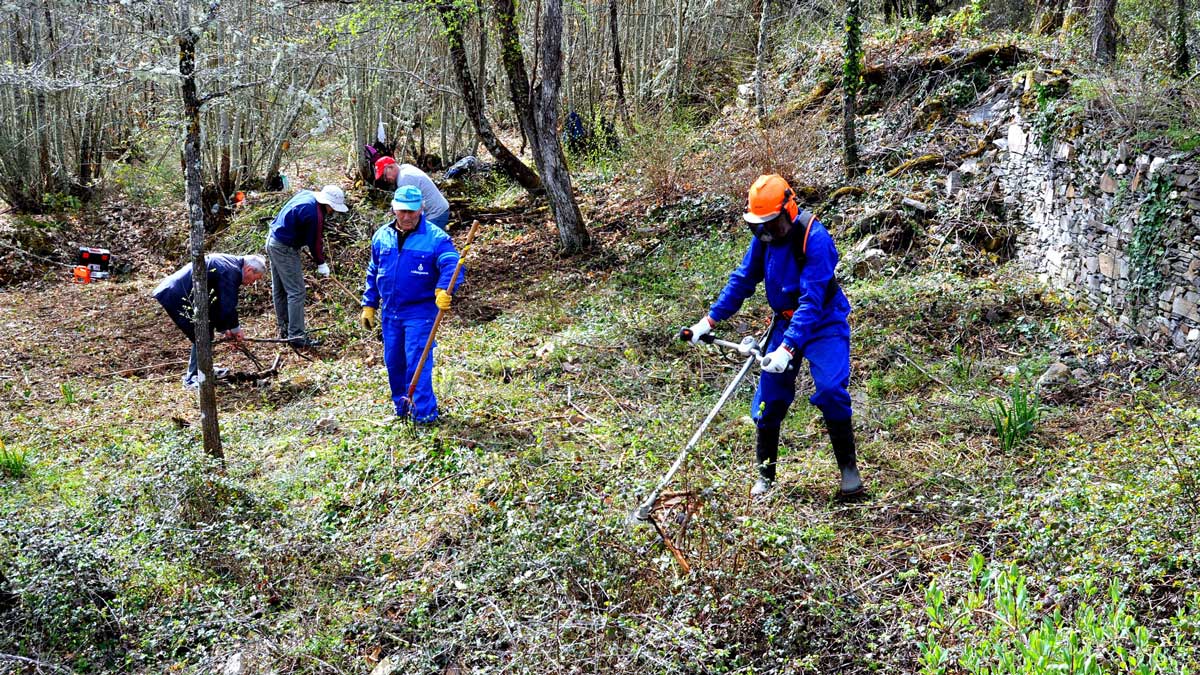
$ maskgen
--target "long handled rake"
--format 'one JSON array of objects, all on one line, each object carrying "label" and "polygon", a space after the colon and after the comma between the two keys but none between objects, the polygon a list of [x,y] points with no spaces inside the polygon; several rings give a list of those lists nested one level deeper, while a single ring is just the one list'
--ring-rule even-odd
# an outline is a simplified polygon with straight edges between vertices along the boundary
[{"label": "long handled rake", "polygon": [[[414,394],[421,374],[432,348],[436,335],[447,311],[439,308],[432,328],[420,358],[416,366],[405,397],[410,412],[412,408],[412,398]],[[467,254],[472,244],[480,225],[479,220],[474,220],[472,224],[466,241],[460,253],[458,263],[455,268],[447,289],[447,293],[453,294],[459,275]]]}]

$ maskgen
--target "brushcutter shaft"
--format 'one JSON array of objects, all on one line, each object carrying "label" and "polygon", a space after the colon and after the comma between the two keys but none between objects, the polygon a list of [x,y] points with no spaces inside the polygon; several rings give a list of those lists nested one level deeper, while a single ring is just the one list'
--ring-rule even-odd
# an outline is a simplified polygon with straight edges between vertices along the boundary
[{"label": "brushcutter shaft", "polygon": [[644,521],[649,520],[651,511],[660,493],[671,481],[710,424],[725,404],[732,396],[747,374],[758,360],[756,356],[751,356],[746,361],[735,377],[725,389],[717,402],[678,455],[674,463],[660,481],[653,491],[636,511],[634,516],[639,520]]},{"label": "brushcutter shaft", "polygon": [[[662,490],[671,482],[686,460],[689,453],[697,444],[708,427],[723,407],[733,395],[746,376],[757,363],[775,324],[773,323],[759,339],[748,336],[739,344],[717,339],[710,335],[701,336],[701,341],[737,350],[741,353],[749,356],[732,381],[727,385],[717,402],[680,452],[675,461],[651,493],[633,514],[638,521],[646,521],[650,519],[651,512]],[[690,340],[691,330],[684,327],[679,334],[680,339]]]}]

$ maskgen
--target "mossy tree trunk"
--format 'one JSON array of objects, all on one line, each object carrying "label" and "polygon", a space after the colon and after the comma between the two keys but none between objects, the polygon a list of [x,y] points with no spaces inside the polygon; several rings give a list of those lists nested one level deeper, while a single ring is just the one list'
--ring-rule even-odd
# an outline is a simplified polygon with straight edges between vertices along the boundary
[{"label": "mossy tree trunk", "polygon": [[1186,76],[1190,71],[1190,54],[1188,46],[1187,18],[1188,14],[1187,0],[1176,0],[1175,7],[1173,44],[1175,53],[1173,67],[1175,74],[1179,76]]},{"label": "mossy tree trunk", "polygon": [[863,60],[861,38],[860,7],[859,0],[847,0],[845,26],[845,51],[843,89],[844,95],[843,150],[845,168],[847,179],[854,179],[861,171],[856,134],[856,121],[857,95],[861,78]]},{"label": "mossy tree trunk", "polygon": [[497,137],[487,117],[482,89],[477,86],[471,70],[466,51],[464,33],[468,18],[467,8],[461,3],[453,1],[437,4],[438,15],[445,30],[453,69],[467,114],[479,140],[489,151],[503,170],[532,195],[540,195],[544,190],[542,182],[536,173],[508,149]]}]

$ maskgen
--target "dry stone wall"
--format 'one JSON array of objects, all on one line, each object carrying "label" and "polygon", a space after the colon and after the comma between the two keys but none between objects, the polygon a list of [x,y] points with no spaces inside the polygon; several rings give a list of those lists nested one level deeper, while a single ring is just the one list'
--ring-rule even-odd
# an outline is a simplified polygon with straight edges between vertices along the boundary
[{"label": "dry stone wall", "polygon": [[946,181],[950,187],[965,174],[987,176],[1001,189],[1010,219],[1019,226],[1017,258],[1051,284],[1155,342],[1198,354],[1200,345],[1200,166],[1187,155],[1140,152],[1131,143],[1106,139],[1104,130],[1084,124],[1071,139],[1055,138],[1026,115],[1015,97],[997,101],[989,112],[1004,124],[992,150],[968,161]]}]

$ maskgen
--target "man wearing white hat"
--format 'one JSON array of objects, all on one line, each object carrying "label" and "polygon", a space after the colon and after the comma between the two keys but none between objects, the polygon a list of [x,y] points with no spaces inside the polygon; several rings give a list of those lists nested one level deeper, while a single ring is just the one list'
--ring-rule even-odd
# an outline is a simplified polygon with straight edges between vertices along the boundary
[{"label": "man wearing white hat", "polygon": [[304,310],[306,295],[300,249],[307,246],[315,262],[317,274],[328,277],[331,271],[324,255],[323,236],[325,218],[335,212],[347,212],[344,191],[335,185],[327,185],[317,192],[302,189],[284,205],[272,223],[267,241],[267,250],[271,264],[273,301],[280,338],[289,340],[293,345],[309,347],[316,346],[320,343],[308,335],[305,326]]}]

